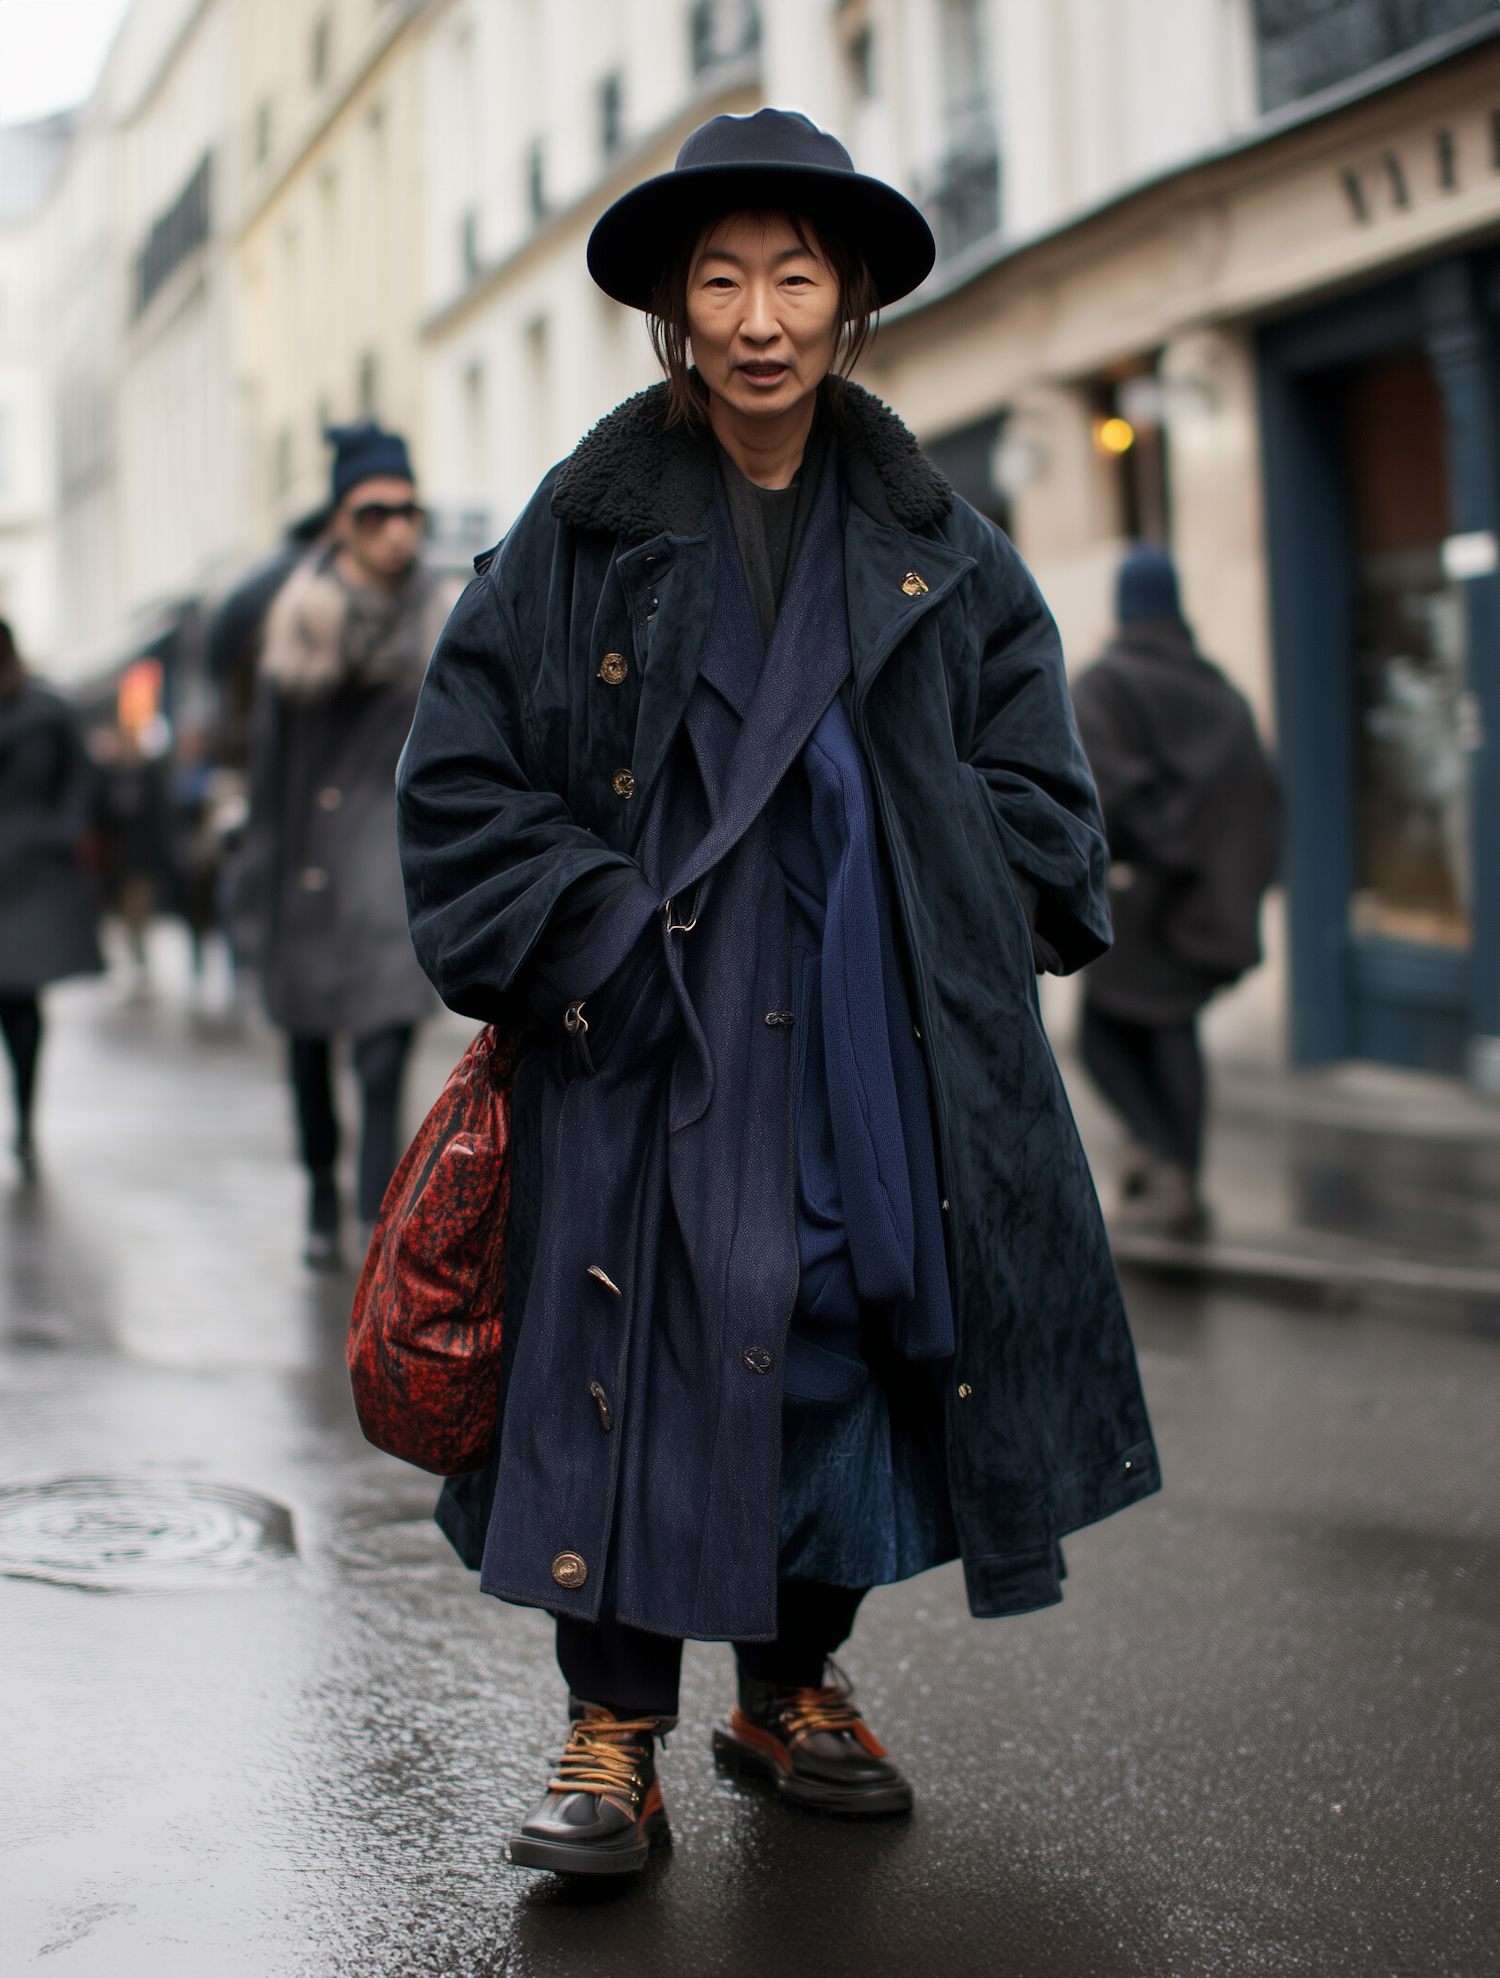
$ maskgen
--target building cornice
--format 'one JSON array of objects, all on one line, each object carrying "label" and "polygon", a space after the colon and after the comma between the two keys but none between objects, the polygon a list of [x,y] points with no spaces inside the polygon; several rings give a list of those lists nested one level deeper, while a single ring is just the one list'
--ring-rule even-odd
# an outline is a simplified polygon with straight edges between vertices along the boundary
[{"label": "building cornice", "polygon": [[480,269],[471,282],[457,295],[434,311],[422,324],[420,334],[424,342],[441,337],[548,254],[564,236],[597,218],[611,203],[643,178],[669,167],[684,139],[707,117],[758,106],[762,99],[759,59],[753,56],[715,67],[707,88],[692,96],[677,113],[626,149],[608,172],[591,183],[582,194],[541,221],[526,238],[496,262]]}]

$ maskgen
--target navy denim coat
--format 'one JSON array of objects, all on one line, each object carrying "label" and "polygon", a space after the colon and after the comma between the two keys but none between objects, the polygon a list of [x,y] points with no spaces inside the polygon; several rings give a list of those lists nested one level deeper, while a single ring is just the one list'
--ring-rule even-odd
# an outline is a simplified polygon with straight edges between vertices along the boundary
[{"label": "navy denim coat", "polygon": [[[870,773],[932,1094],[957,1342],[946,1409],[949,1487],[974,1614],[1018,1612],[1059,1599],[1057,1539],[1157,1489],[1159,1476],[1128,1329],[1095,1193],[1037,1009],[1034,953],[1076,969],[1109,945],[1105,842],[1092,780],[1075,730],[1056,629],[1026,569],[1002,533],[953,496],[896,418],[852,386],[838,400],[838,444],[849,493],[844,535],[853,728]],[[398,778],[401,841],[414,946],[448,1005],[484,1020],[520,1021],[537,974],[638,867],[632,854],[699,673],[716,597],[712,445],[664,423],[661,387],[618,407],[545,482],[456,609],[433,658]],[[541,1111],[534,1068],[557,1044],[546,1037],[518,1078],[508,1311],[510,1364],[534,1248]],[[448,1493],[444,1526],[474,1564],[488,1519],[496,1465]],[[683,1414],[682,1445],[735,1403],[707,1371],[705,1392],[660,1397]],[[686,1467],[681,1487],[700,1519],[716,1512]],[[737,1548],[726,1524],[724,1573],[734,1575]]]}]

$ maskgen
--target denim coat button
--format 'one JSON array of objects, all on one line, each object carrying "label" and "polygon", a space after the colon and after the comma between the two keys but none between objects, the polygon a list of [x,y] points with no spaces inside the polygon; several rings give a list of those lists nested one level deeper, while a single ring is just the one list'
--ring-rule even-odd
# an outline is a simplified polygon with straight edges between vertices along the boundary
[{"label": "denim coat button", "polygon": [[616,686],[622,683],[628,675],[628,665],[622,654],[615,652],[605,653],[596,676],[610,686]]},{"label": "denim coat button", "polygon": [[764,1375],[770,1371],[773,1363],[771,1354],[761,1347],[750,1347],[744,1352],[743,1359],[748,1369],[757,1374]]},{"label": "denim coat button", "polygon": [[575,1589],[585,1585],[588,1570],[584,1559],[575,1552],[564,1551],[555,1556],[551,1566],[551,1576],[559,1586],[568,1589]]},{"label": "denim coat button", "polygon": [[615,794],[623,799],[628,799],[634,795],[635,781],[632,771],[623,767],[614,774],[612,784]]}]

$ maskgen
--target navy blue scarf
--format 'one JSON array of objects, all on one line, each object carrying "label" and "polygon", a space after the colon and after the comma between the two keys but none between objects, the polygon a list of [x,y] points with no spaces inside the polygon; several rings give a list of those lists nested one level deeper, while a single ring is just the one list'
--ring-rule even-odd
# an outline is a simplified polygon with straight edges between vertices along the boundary
[{"label": "navy blue scarf", "polygon": [[[904,1358],[942,1358],[954,1351],[953,1322],[936,1180],[927,1082],[895,941],[889,890],[878,847],[873,791],[844,705],[834,698],[777,793],[775,843],[787,892],[793,963],[794,1067],[793,1107],[800,1290],[786,1355],[783,1391],[789,1402],[828,1407],[852,1400],[870,1377],[859,1350],[860,1328],[873,1307],[884,1314]],[[722,487],[715,490],[720,585],[732,592],[718,611],[704,677],[727,701],[747,703],[765,660]],[[819,643],[849,652],[836,469],[831,459],[799,560],[818,561]],[[807,585],[789,584],[773,643],[795,653],[815,631],[806,607]],[[821,673],[833,655],[815,655]]]}]

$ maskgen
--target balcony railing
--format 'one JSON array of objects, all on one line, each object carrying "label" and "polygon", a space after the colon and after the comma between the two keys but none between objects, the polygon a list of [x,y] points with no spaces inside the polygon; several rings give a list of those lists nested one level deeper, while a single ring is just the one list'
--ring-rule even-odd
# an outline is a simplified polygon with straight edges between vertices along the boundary
[{"label": "balcony railing", "polygon": [[976,243],[997,233],[1000,225],[1000,160],[994,148],[952,154],[944,163],[922,202],[937,241],[939,261],[953,260]]}]

